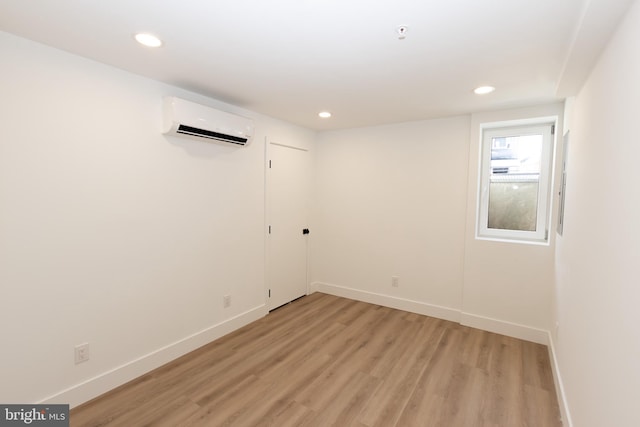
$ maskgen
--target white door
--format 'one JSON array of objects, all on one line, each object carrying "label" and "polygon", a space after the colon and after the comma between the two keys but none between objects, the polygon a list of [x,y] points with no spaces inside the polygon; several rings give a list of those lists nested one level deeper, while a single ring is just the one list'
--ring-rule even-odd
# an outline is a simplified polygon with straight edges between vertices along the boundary
[{"label": "white door", "polygon": [[268,148],[267,182],[268,188],[268,270],[268,307],[272,310],[295,299],[307,294],[307,245],[308,235],[303,232],[307,229],[308,205],[310,186],[310,157],[308,151],[271,142]]}]

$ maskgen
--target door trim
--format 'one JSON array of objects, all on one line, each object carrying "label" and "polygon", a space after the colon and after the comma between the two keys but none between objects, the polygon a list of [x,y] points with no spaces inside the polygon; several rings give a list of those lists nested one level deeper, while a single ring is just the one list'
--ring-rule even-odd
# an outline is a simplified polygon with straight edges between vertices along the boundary
[{"label": "door trim", "polygon": [[[271,157],[271,146],[273,145],[292,149],[309,153],[311,156],[311,149],[287,143],[272,141],[268,136],[265,137],[264,170],[264,193],[265,197],[264,210],[264,237],[265,262],[264,279],[264,298],[267,313],[279,307],[270,307],[270,290],[271,264],[270,241],[271,207],[270,176],[269,172]],[[309,271],[310,254],[309,245],[307,236],[306,250],[305,259],[306,259],[305,280],[305,296],[310,294]],[[309,185],[311,188],[311,180],[309,180]],[[311,213],[307,211],[307,216]]]}]

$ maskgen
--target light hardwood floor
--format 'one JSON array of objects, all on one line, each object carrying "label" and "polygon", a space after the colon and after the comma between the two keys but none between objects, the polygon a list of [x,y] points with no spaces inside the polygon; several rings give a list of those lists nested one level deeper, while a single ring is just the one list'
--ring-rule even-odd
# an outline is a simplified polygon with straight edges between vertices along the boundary
[{"label": "light hardwood floor", "polygon": [[71,426],[279,426],[471,426],[527,426],[546,427],[561,426],[547,350],[544,346],[462,326],[455,323],[319,293],[315,293],[278,309],[267,316],[71,411]]}]

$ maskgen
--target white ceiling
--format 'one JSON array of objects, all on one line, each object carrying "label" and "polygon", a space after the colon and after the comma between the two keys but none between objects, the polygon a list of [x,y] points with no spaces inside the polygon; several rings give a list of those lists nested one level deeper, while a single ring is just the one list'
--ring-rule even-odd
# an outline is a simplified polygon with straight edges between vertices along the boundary
[{"label": "white ceiling", "polygon": [[[632,0],[181,0],[0,0],[0,29],[33,40],[280,119],[318,130],[346,128],[448,116],[492,109],[536,104],[556,100],[575,93]],[[165,46],[155,50],[134,43],[133,34],[142,30],[161,36]],[[495,85],[496,92],[480,97],[471,92],[477,85]],[[405,24],[409,29],[405,40],[399,40],[395,28]],[[319,119],[317,113],[323,109],[333,112],[332,119]]]}]

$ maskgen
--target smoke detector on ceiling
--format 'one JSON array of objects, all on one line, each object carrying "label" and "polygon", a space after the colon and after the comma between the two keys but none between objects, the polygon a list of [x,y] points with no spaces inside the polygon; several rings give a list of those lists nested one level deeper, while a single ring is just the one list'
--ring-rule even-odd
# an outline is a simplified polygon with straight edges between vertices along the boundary
[{"label": "smoke detector on ceiling", "polygon": [[406,35],[408,31],[408,27],[404,25],[401,25],[397,27],[396,32],[398,36],[398,39],[402,40],[406,38]]}]

